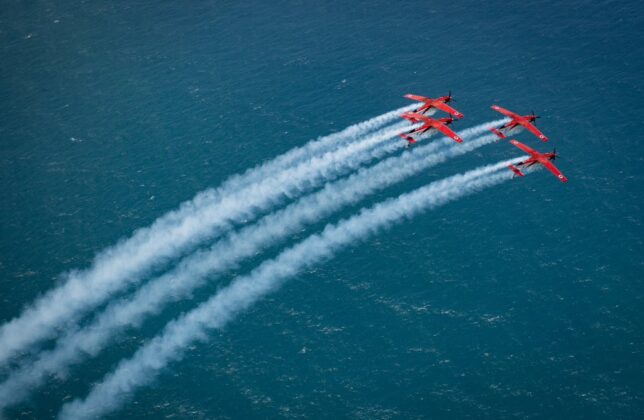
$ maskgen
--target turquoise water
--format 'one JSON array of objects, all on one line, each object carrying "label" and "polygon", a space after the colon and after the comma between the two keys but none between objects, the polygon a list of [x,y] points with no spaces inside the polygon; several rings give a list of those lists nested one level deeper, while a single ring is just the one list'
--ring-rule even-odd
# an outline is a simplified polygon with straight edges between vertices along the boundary
[{"label": "turquoise water", "polygon": [[[152,386],[138,391],[114,417],[212,417],[493,418],[637,418],[644,406],[641,303],[644,298],[642,256],[642,137],[639,130],[642,111],[642,6],[635,2],[532,2],[528,5],[463,3],[301,2],[204,2],[188,6],[172,2],[64,3],[7,1],[0,10],[0,166],[3,198],[0,207],[0,320],[16,317],[24,306],[56,284],[61,272],[88,266],[93,256],[202,190],[314,138],[407,104],[401,95],[408,92],[437,97],[453,90],[456,108],[465,114],[461,128],[496,118],[492,102],[520,112],[540,114],[539,126],[553,143],[544,145],[522,132],[518,139],[545,152],[555,145],[563,158],[556,163],[570,181],[564,186],[543,171],[463,199],[402,224],[338,254],[336,258],[301,275],[170,366]],[[177,304],[117,341],[108,351],[52,380],[24,403],[7,411],[7,417],[46,418],[55,416],[65,400],[85,396],[91,386],[181,312],[189,310],[238,274],[244,274],[279,249],[270,249],[188,300]],[[361,202],[366,206],[448,175],[517,155],[508,144],[498,143],[438,167]],[[288,245],[323,227],[323,222],[292,238]],[[361,206],[353,206],[326,221],[347,217]]]}]

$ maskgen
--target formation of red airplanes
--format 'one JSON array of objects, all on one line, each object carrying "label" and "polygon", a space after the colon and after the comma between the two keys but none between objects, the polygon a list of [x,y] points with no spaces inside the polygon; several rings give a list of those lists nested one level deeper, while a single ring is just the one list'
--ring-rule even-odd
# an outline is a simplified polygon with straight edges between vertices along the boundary
[{"label": "formation of red airplanes", "polygon": [[[418,108],[411,112],[404,113],[400,116],[413,124],[422,123],[421,126],[399,135],[408,142],[408,146],[415,144],[414,134],[422,134],[434,130],[439,132],[459,143],[463,142],[461,138],[447,126],[456,119],[462,118],[463,114],[446,104],[452,101],[451,92],[447,95],[433,99],[408,93],[403,97],[423,103]],[[519,167],[527,168],[536,164],[540,164],[548,170],[562,182],[566,182],[567,178],[551,163],[557,157],[556,150],[550,153],[540,153],[521,143],[516,140],[510,140],[510,143],[529,155],[529,158],[514,165],[510,165],[509,169],[517,176],[524,176]],[[507,133],[520,126],[527,130],[543,142],[547,142],[548,138],[539,130],[534,125],[538,116],[533,113],[529,115],[520,115],[493,104],[492,109],[511,119],[509,122],[498,128],[493,128],[489,130],[501,139],[505,139]],[[451,116],[437,119],[430,118],[423,114],[438,111],[443,111]]]}]

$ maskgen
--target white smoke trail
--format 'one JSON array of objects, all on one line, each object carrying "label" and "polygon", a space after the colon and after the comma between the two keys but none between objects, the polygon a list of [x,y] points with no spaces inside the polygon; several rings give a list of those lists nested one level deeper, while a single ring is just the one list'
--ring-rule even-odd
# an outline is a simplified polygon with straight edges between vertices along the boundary
[{"label": "white smoke trail", "polygon": [[63,406],[58,416],[63,419],[73,419],[99,417],[114,409],[136,389],[152,381],[167,364],[182,357],[185,348],[196,341],[206,339],[208,330],[222,327],[238,313],[277,288],[286,280],[302,270],[331,256],[341,248],[422,211],[441,205],[511,178],[513,173],[504,169],[507,165],[518,162],[521,157],[477,169],[436,182],[394,199],[383,202],[335,225],[328,225],[322,233],[313,235],[283,252],[275,258],[265,262],[246,276],[238,278],[198,307],[168,324],[160,334],[138,350],[132,358],[121,362],[116,369],[105,377],[103,381],[94,386],[85,400],[76,400]]},{"label": "white smoke trail", "polygon": [[303,146],[295,148],[273,159],[268,163],[258,167],[248,169],[242,175],[234,175],[222,184],[217,190],[233,191],[259,181],[281,169],[298,164],[314,155],[318,155],[335,150],[361,137],[365,136],[399,118],[401,114],[413,110],[417,105],[413,104],[389,112],[357,124],[352,125],[337,133],[321,137],[315,141],[311,141]]},{"label": "white smoke trail", "polygon": [[[458,132],[459,136],[464,140],[481,134],[487,132],[491,128],[509,121],[509,118],[502,118],[497,120],[471,127]],[[387,143],[378,144],[373,152],[377,158],[390,154],[399,148],[400,148],[400,144],[391,142]],[[418,140],[423,140],[426,135],[422,135]],[[429,135],[435,134],[436,133],[432,130]]]},{"label": "white smoke trail", "polygon": [[[132,297],[121,299],[113,303],[90,325],[79,331],[70,331],[60,339],[54,350],[41,352],[33,363],[26,363],[10,375],[8,379],[0,385],[0,409],[19,402],[44,382],[49,374],[59,373],[72,363],[77,363],[87,355],[95,355],[108,343],[111,337],[125,327],[138,325],[146,315],[158,313],[168,301],[181,298],[203,283],[206,277],[230,268],[241,259],[250,257],[267,245],[274,243],[302,228],[305,224],[317,221],[348,204],[357,202],[377,190],[385,188],[446,160],[469,152],[497,140],[496,135],[489,135],[457,145],[447,138],[416,148],[399,156],[389,158],[369,168],[363,168],[349,177],[327,185],[321,190],[263,218],[258,222],[243,229],[238,233],[233,232],[206,251],[198,252],[183,260],[176,269],[141,287]],[[465,138],[480,131],[477,127],[465,130],[459,134]],[[436,154],[443,144],[452,145]]]},{"label": "white smoke trail", "polygon": [[343,132],[322,139],[288,153],[239,177],[233,177],[219,188],[198,194],[194,199],[181,205],[179,209],[162,216],[149,227],[136,231],[131,237],[100,253],[87,270],[70,272],[62,285],[47,292],[24,310],[21,315],[0,326],[0,366],[39,341],[55,336],[63,327],[67,327],[87,311],[100,304],[112,294],[136,282],[157,264],[174,258],[186,249],[215,234],[214,228],[228,229],[232,223],[253,217],[256,213],[280,202],[284,197],[295,196],[309,189],[317,187],[326,179],[332,179],[378,156],[365,153],[375,145],[389,139],[402,131],[404,123],[363,136],[360,130],[372,130],[385,124],[398,116],[408,106],[349,128]]}]

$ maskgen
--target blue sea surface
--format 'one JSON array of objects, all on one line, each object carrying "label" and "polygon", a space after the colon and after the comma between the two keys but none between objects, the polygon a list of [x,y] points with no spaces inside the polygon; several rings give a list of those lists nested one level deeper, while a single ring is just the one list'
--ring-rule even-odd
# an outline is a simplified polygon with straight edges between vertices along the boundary
[{"label": "blue sea surface", "polygon": [[[434,97],[454,92],[454,106],[466,116],[453,127],[464,128],[499,117],[489,107],[495,103],[518,112],[539,114],[538,126],[551,140],[546,145],[524,132],[517,139],[543,152],[556,147],[561,158],[555,162],[570,181],[562,185],[545,170],[497,186],[409,220],[338,253],[335,258],[297,276],[168,367],[152,385],[138,391],[110,418],[436,418],[637,419],[644,413],[644,206],[644,141],[641,124],[644,113],[644,4],[636,1],[280,1],[3,1],[0,13],[0,322],[18,316],[26,305],[59,283],[61,273],[88,266],[95,255],[207,188],[315,138],[410,103],[401,96],[409,92]],[[166,323],[284,248],[361,208],[455,173],[520,154],[503,140],[439,166],[351,206],[241,266],[119,338],[103,353],[50,380],[25,402],[4,413],[9,418],[53,418],[70,399],[86,396],[93,384],[160,331]]]}]

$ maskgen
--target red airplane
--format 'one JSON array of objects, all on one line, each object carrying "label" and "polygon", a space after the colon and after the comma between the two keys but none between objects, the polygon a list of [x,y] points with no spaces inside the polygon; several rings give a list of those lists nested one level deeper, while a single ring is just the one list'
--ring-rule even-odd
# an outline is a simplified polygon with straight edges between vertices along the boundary
[{"label": "red airplane", "polygon": [[549,161],[554,160],[557,156],[555,149],[552,153],[540,153],[515,140],[510,140],[510,143],[530,155],[530,158],[522,162],[520,162],[515,166],[510,164],[509,169],[513,171],[518,176],[525,176],[516,166],[520,166],[529,167],[537,163],[541,164],[543,166],[556,176],[561,182],[567,182],[567,178]]},{"label": "red airplane", "polygon": [[400,116],[414,124],[423,122],[422,126],[411,130],[399,136],[408,141],[408,145],[415,143],[415,139],[410,135],[416,133],[421,134],[431,130],[436,130],[448,137],[461,144],[462,139],[450,129],[446,126],[452,123],[454,119],[450,117],[437,119],[433,119],[417,113],[409,112]]},{"label": "red airplane", "polygon": [[452,100],[451,90],[448,96],[444,96],[434,99],[416,95],[412,94],[407,94],[403,97],[416,101],[423,102],[423,104],[413,112],[423,114],[432,108],[438,109],[459,119],[463,117],[463,114],[462,114],[446,104]]},{"label": "red airplane", "polygon": [[512,119],[512,120],[498,129],[493,128],[489,129],[500,138],[503,139],[507,136],[500,130],[504,130],[508,131],[520,125],[524,127],[530,132],[541,140],[545,142],[548,140],[546,136],[537,129],[532,123],[535,123],[535,120],[540,117],[534,114],[534,112],[530,115],[522,116],[505,109],[494,104],[491,108],[496,111]]}]

